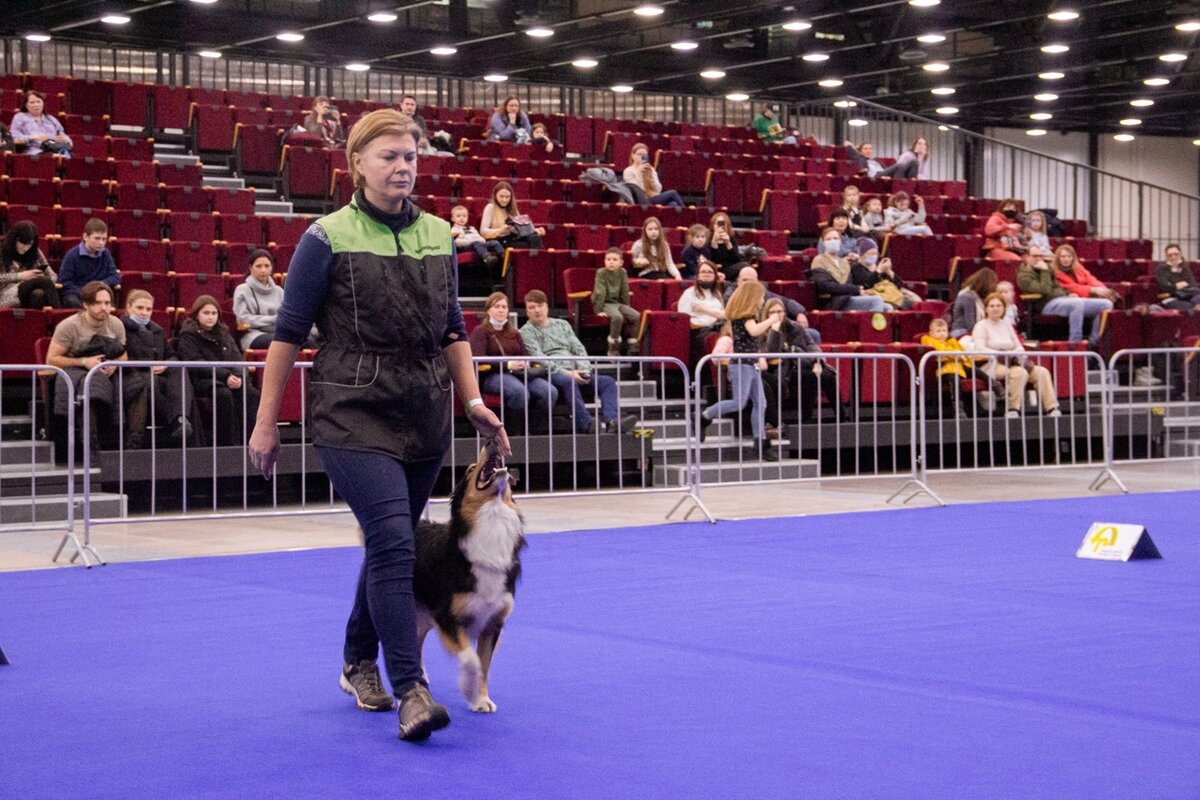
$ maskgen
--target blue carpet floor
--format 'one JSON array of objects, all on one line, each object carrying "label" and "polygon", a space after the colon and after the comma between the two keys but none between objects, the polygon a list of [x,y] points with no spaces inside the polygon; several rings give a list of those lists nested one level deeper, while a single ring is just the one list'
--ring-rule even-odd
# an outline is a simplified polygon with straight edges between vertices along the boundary
[{"label": "blue carpet floor", "polygon": [[[337,686],[342,630],[360,555],[353,549],[111,565],[103,569],[0,573],[0,641],[15,665],[0,668],[0,798],[767,798],[1200,798],[1200,492],[653,527],[532,537],[515,613],[492,670],[496,715],[473,715],[454,688],[454,662],[431,639],[425,657],[435,695],[449,704],[454,723],[423,746],[397,742],[395,715],[358,713]],[[1072,554],[1093,519],[1147,523],[1165,560],[1120,564],[1078,560]]]}]

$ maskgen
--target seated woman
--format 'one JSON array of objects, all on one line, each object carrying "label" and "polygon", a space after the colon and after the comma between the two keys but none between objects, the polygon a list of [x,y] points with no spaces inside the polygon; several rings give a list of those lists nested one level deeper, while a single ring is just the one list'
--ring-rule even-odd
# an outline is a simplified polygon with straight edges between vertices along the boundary
[{"label": "seated woman", "polygon": [[642,143],[636,143],[630,152],[629,163],[623,172],[622,178],[623,182],[633,184],[641,188],[646,195],[650,204],[683,207],[684,203],[678,191],[672,189],[665,191],[654,167],[650,162],[648,147]]},{"label": "seated woman", "polygon": [[1044,412],[1051,417],[1061,417],[1055,386],[1047,368],[1029,363],[1022,343],[1014,328],[1004,320],[1005,310],[1004,300],[996,293],[988,295],[984,304],[986,317],[976,323],[972,332],[972,351],[995,351],[1015,354],[1011,357],[998,356],[982,366],[982,371],[994,380],[1002,381],[1006,384],[1007,402],[1007,417],[1016,418],[1020,416],[1024,407],[1024,398],[1027,385],[1032,380]]},{"label": "seated woman", "polygon": [[1013,199],[1004,199],[986,222],[983,231],[985,237],[984,248],[987,258],[993,260],[1021,261],[1028,245],[1023,236],[1023,227],[1019,219],[1019,203]]},{"label": "seated woman", "polygon": [[1048,227],[1045,215],[1042,211],[1035,210],[1026,214],[1023,236],[1028,248],[1037,247],[1043,252],[1050,252],[1051,248],[1047,232]]},{"label": "seated woman", "polygon": [[[215,367],[188,369],[197,402],[203,407],[211,403],[211,409],[199,414],[204,424],[211,424],[215,412],[215,429],[210,439],[221,445],[243,445],[252,430],[259,406],[259,392],[246,372],[241,369]],[[242,360],[242,353],[227,327],[220,319],[219,304],[211,295],[201,295],[194,302],[181,326],[175,345],[180,361],[235,362]]]},{"label": "seated woman", "polygon": [[929,162],[928,140],[923,137],[917,137],[909,149],[901,153],[894,164],[883,171],[880,175],[905,179],[914,179],[929,180],[928,166]]},{"label": "seated woman", "polygon": [[695,364],[703,354],[705,338],[709,333],[719,330],[725,319],[725,305],[720,292],[717,287],[717,271],[714,265],[702,256],[699,262],[695,284],[684,291],[677,302],[677,312],[689,315],[691,327],[691,338],[689,352],[691,366]]},{"label": "seated woman", "polygon": [[[767,366],[764,359],[743,358],[731,360],[727,369],[732,392],[730,396],[711,405],[702,411],[700,421],[700,436],[701,440],[714,419],[725,414],[741,412],[748,402],[751,406],[751,430],[764,461],[778,461],[778,454],[767,438],[765,422],[766,400],[763,389],[762,372]],[[726,308],[727,321],[724,331],[730,338],[730,351],[737,354],[756,354],[761,352],[761,344],[772,321],[758,318],[764,302],[765,290],[761,283],[751,282],[737,288]]]},{"label": "seated woman", "polygon": [[884,312],[891,309],[883,299],[870,293],[867,289],[853,282],[851,261],[837,255],[842,245],[840,233],[832,227],[828,227],[821,233],[821,253],[812,260],[811,275],[818,296],[829,296],[824,303],[825,308],[833,310],[860,310]]},{"label": "seated woman", "polygon": [[[539,410],[531,413],[531,419],[547,419],[557,398],[557,391],[545,377],[546,371],[524,360],[487,362],[488,369],[481,371],[480,387],[483,392],[501,396],[504,408],[518,415],[525,411],[531,399],[538,404]],[[472,330],[469,339],[473,356],[480,358],[504,358],[529,356],[520,333],[510,320],[507,296],[501,292],[494,292],[486,299],[484,307],[486,319]]]},{"label": "seated woman", "polygon": [[633,266],[637,271],[637,277],[649,279],[680,279],[681,275],[674,263],[669,247],[664,239],[661,224],[656,217],[647,217],[644,222],[642,236],[633,242],[630,253]]},{"label": "seated woman", "polygon": [[61,303],[56,286],[57,276],[38,247],[39,232],[31,221],[21,221],[14,224],[5,235],[0,250],[0,308],[20,307],[27,308],[60,307]]},{"label": "seated woman", "polygon": [[1190,267],[1185,263],[1180,245],[1173,243],[1167,245],[1164,251],[1164,262],[1155,269],[1156,286],[1159,294],[1168,296],[1161,301],[1164,307],[1174,310],[1200,312],[1200,289]]},{"label": "seated woman", "polygon": [[844,142],[844,150],[849,160],[855,163],[860,172],[865,172],[868,178],[883,177],[897,177],[907,179],[924,178],[925,165],[927,161],[927,141],[923,138],[918,138],[911,149],[902,154],[892,166],[885,167],[874,157],[873,143],[865,142],[858,146],[849,141]]},{"label": "seated woman", "polygon": [[727,282],[734,283],[741,268],[750,263],[739,244],[729,214],[719,210],[710,217],[710,225],[708,245],[710,252],[709,258],[722,272]]},{"label": "seated woman", "polygon": [[[256,249],[250,253],[248,274],[243,283],[235,288],[233,300],[233,306],[239,325],[248,325],[248,330],[240,339],[241,350],[268,348],[273,338],[276,318],[283,301],[284,289],[273,281],[274,262],[270,253],[264,249]],[[312,347],[311,338],[304,346]]]},{"label": "seated woman", "polygon": [[955,338],[971,334],[977,322],[985,318],[983,299],[996,292],[999,278],[993,269],[984,267],[964,280],[952,304],[952,317],[950,325],[950,335]]},{"label": "seated woman", "polygon": [[[786,360],[780,365],[777,380],[768,374],[765,383],[768,405],[768,419],[777,425],[781,423],[779,412],[784,402],[794,393],[797,370],[799,370],[799,394],[800,422],[807,423],[814,421],[818,390],[823,394],[827,405],[835,411],[840,419],[848,422],[848,414],[841,404],[835,371],[821,359]],[[766,336],[764,350],[769,353],[821,353],[820,348],[807,328],[787,318],[786,308],[781,298],[771,298],[764,303],[763,316],[772,324]],[[782,397],[772,398],[778,385],[782,390]]]},{"label": "seated woman", "polygon": [[345,142],[346,136],[341,124],[340,115],[336,107],[331,106],[328,98],[323,96],[317,96],[314,101],[313,106],[303,120],[303,128],[309,133],[322,136],[326,147],[341,147]]},{"label": "seated woman", "polygon": [[521,108],[521,103],[516,97],[510,96],[492,114],[489,122],[488,135],[488,141],[505,142],[511,142],[517,144],[524,144],[530,140],[532,131],[529,118]]},{"label": "seated woman", "polygon": [[[180,369],[169,370],[165,365],[148,368],[131,368],[123,371],[122,391],[125,410],[126,448],[137,449],[145,445],[148,426],[153,425],[156,429],[150,440],[154,446],[179,446],[189,435],[196,416],[190,382],[185,380]],[[134,361],[173,361],[177,359],[164,330],[153,321],[154,299],[146,290],[134,289],[126,297],[126,312],[121,321],[125,328],[127,357]]]},{"label": "seated woman", "polygon": [[541,158],[545,155],[552,155],[557,152],[561,152],[561,145],[555,140],[551,138],[544,123],[540,122],[533,124],[530,143],[533,148],[533,158]]},{"label": "seated woman", "polygon": [[915,197],[916,210],[910,208],[910,197],[905,191],[893,193],[889,206],[885,212],[885,222],[893,232],[904,235],[932,235],[932,229],[925,223],[926,217],[924,202],[920,196]]},{"label": "seated woman", "polygon": [[545,228],[533,225],[527,217],[522,219],[512,185],[506,181],[498,181],[494,187],[491,200],[484,208],[479,229],[485,240],[499,242],[505,249],[514,248],[540,249],[542,245],[541,236],[545,235]]},{"label": "seated woman", "polygon": [[869,236],[858,239],[857,248],[858,260],[851,262],[851,280],[882,299],[894,310],[906,310],[920,302],[920,297],[909,289],[903,288],[903,283],[894,272],[890,258],[880,259],[878,245]]},{"label": "seated woman", "polygon": [[43,113],[45,105],[43,93],[28,89],[23,98],[20,111],[14,115],[10,128],[14,143],[19,146],[24,145],[26,154],[52,153],[69,157],[73,142],[65,132],[61,123],[52,115]]}]

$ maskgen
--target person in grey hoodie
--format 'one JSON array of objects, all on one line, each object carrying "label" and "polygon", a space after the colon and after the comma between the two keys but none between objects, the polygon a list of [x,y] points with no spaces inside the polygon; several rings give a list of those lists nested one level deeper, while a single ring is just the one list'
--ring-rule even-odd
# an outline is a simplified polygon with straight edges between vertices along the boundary
[{"label": "person in grey hoodie", "polygon": [[239,344],[242,350],[269,348],[274,333],[276,318],[284,297],[284,289],[273,281],[274,262],[270,253],[264,249],[257,249],[251,252],[249,263],[249,273],[244,282],[235,289],[233,303],[234,311],[239,325],[248,325],[249,329],[240,339]]}]

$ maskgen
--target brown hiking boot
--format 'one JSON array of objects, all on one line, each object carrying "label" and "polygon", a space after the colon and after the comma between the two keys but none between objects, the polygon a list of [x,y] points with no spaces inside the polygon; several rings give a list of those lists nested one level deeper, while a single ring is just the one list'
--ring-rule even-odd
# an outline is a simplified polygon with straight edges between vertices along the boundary
[{"label": "brown hiking boot", "polygon": [[339,683],[340,687],[355,698],[357,707],[363,710],[376,712],[393,710],[394,702],[390,694],[383,689],[378,667],[374,661],[363,661],[356,664],[345,664]]},{"label": "brown hiking boot", "polygon": [[399,738],[406,741],[422,741],[428,738],[432,732],[449,726],[450,718],[446,707],[434,701],[428,689],[424,686],[417,684],[407,691],[400,700],[399,717]]}]

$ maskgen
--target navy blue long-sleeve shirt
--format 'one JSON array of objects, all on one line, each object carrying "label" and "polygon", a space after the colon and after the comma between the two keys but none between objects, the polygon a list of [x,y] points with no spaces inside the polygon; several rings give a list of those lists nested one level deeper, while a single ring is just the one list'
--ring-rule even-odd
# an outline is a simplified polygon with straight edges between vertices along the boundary
[{"label": "navy blue long-sleeve shirt", "polygon": [[98,254],[94,255],[89,252],[84,244],[80,243],[66,254],[60,267],[58,277],[63,286],[64,292],[70,294],[79,294],[87,283],[98,280],[115,287],[120,281],[112,254],[107,248],[102,249]]}]

